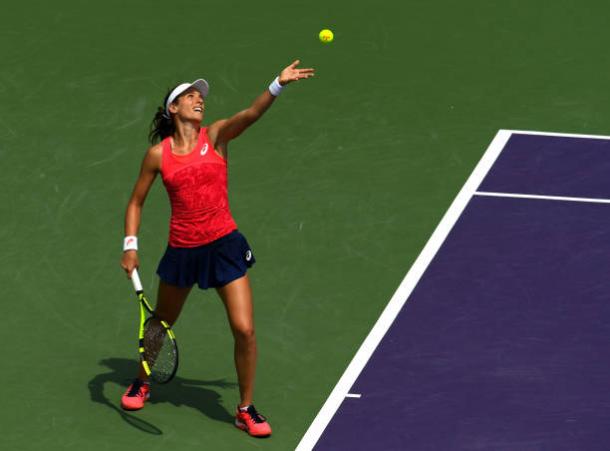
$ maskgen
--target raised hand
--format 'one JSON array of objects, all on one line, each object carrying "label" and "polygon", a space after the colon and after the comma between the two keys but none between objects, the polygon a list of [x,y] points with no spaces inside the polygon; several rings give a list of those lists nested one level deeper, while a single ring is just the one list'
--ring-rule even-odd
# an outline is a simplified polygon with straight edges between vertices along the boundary
[{"label": "raised hand", "polygon": [[301,61],[297,59],[291,64],[283,70],[281,72],[279,76],[279,83],[283,86],[291,82],[309,78],[314,76],[314,68],[306,68],[300,69],[296,68]]}]

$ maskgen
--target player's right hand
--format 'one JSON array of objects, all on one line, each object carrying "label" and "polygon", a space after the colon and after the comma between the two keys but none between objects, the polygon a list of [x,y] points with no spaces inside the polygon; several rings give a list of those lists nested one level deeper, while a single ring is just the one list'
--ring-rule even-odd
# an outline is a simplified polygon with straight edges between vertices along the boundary
[{"label": "player's right hand", "polygon": [[120,265],[124,269],[127,274],[127,277],[130,278],[134,268],[139,268],[139,259],[136,250],[128,250],[123,252],[123,254]]}]

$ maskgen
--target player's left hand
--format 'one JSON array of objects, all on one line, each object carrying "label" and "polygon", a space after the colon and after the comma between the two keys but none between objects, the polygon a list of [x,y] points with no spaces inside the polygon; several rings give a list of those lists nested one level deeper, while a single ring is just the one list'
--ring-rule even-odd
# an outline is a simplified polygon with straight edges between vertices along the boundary
[{"label": "player's left hand", "polygon": [[281,72],[279,76],[279,83],[283,86],[291,82],[309,78],[314,76],[314,68],[307,68],[299,69],[295,67],[300,64],[300,60],[297,59],[291,64],[283,70]]}]

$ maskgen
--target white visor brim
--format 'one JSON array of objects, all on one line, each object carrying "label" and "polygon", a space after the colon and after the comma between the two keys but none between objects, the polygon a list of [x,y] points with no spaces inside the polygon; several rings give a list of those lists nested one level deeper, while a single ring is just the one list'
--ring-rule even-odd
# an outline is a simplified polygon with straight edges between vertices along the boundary
[{"label": "white visor brim", "polygon": [[197,89],[204,99],[208,95],[209,89],[209,85],[207,81],[203,79],[198,79],[191,83],[183,83],[174,88],[168,97],[165,107],[165,111],[169,116],[169,106],[177,97],[188,89],[193,88]]}]

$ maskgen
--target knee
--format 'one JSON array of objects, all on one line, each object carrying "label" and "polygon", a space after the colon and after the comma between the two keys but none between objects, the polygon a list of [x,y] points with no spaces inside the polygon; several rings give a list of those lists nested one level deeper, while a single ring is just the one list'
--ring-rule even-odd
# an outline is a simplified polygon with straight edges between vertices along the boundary
[{"label": "knee", "polygon": [[255,334],[254,327],[250,325],[241,325],[234,328],[233,331],[234,336],[237,341],[248,343],[255,341]]}]

